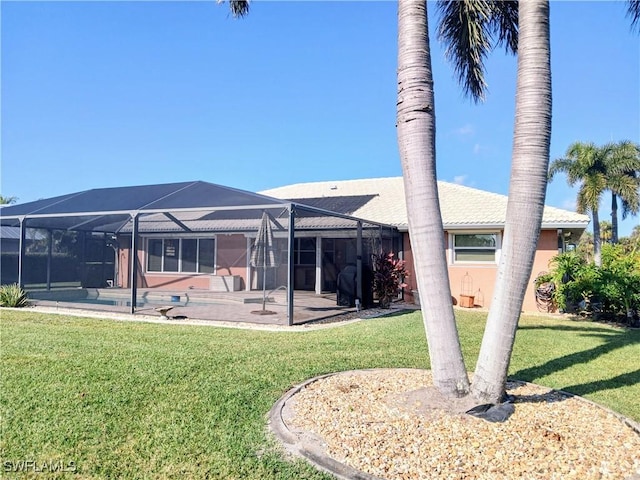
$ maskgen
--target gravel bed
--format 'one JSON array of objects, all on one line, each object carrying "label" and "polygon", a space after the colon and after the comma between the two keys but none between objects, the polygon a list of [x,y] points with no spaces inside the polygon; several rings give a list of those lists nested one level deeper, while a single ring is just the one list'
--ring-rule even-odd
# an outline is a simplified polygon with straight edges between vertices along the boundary
[{"label": "gravel bed", "polygon": [[322,378],[308,385],[291,398],[291,415],[285,421],[292,430],[307,432],[320,438],[326,454],[337,461],[372,475],[388,479],[631,479],[640,478],[640,435],[635,424],[610,411],[585,400],[543,387],[522,382],[508,382],[508,393],[515,396],[515,412],[506,423],[492,423],[462,413],[472,406],[467,400],[452,402],[442,398],[432,386],[430,372],[422,370],[387,369],[347,372]]}]

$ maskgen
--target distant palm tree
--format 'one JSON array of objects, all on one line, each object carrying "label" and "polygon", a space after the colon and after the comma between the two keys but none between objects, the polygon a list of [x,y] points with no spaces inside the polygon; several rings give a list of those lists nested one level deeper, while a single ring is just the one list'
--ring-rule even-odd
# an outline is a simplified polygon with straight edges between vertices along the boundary
[{"label": "distant palm tree", "polygon": [[606,151],[591,143],[575,142],[569,146],[564,157],[554,160],[549,167],[548,180],[552,181],[556,174],[562,172],[566,174],[568,183],[571,187],[579,183],[579,188],[577,196],[576,209],[578,213],[591,213],[593,226],[594,262],[601,267],[601,240],[599,214],[598,209],[603,194],[608,189],[606,161]]},{"label": "distant palm tree", "polygon": [[640,146],[630,141],[622,141],[617,143],[613,143],[603,146],[607,181],[607,186],[612,195],[611,206],[611,243],[618,243],[618,197],[622,202],[622,219],[626,218],[628,214],[636,215],[640,210]]},{"label": "distant palm tree", "polygon": [[607,221],[600,221],[600,234],[601,242],[606,243],[613,243],[613,232],[612,223]]},{"label": "distant palm tree", "polygon": [[0,195],[0,205],[12,204],[16,202],[17,201],[17,197],[13,196],[7,197]]}]

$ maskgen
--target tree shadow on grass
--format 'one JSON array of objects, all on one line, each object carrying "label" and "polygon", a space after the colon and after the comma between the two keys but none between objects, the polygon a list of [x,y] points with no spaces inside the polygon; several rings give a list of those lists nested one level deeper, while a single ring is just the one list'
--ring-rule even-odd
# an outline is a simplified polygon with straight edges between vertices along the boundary
[{"label": "tree shadow on grass", "polygon": [[[533,329],[545,329],[578,332],[581,336],[596,337],[602,338],[605,343],[592,348],[555,358],[543,364],[523,369],[514,373],[511,377],[532,382],[538,379],[579,364],[586,364],[601,356],[618,349],[640,343],[640,336],[636,332],[601,328],[593,328],[562,326],[523,327],[522,330]],[[622,374],[608,379],[596,381],[564,387],[561,389],[577,395],[583,395],[603,390],[612,389],[635,384],[640,382],[640,369],[636,371]]]},{"label": "tree shadow on grass", "polygon": [[600,333],[605,334],[608,336],[614,336],[622,334],[627,335],[631,338],[631,341],[640,341],[640,338],[634,330],[627,330],[623,328],[615,326],[612,326],[608,328],[600,327],[593,327],[583,326],[579,324],[574,325],[549,325],[519,326],[517,330],[549,330],[575,332],[584,332],[589,334]]},{"label": "tree shadow on grass", "polygon": [[640,383],[640,369],[634,370],[636,371],[626,373],[604,380],[600,380],[582,384],[579,384],[563,387],[563,390],[567,391],[576,395],[583,396],[596,392],[604,390],[614,389],[626,386],[631,386]]}]

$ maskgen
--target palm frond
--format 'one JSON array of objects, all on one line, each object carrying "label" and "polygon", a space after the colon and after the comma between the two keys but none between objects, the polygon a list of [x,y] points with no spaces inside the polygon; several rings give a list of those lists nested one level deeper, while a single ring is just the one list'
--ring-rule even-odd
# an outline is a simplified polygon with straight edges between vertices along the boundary
[{"label": "palm frond", "polygon": [[623,174],[635,176],[640,174],[640,145],[628,140],[624,140],[616,143],[609,143],[603,147],[603,152],[605,159],[607,170],[611,175]]},{"label": "palm frond", "polygon": [[488,1],[476,0],[460,0],[444,1],[440,0],[438,4],[440,19],[438,29],[438,38],[446,46],[445,56],[452,64],[457,77],[466,95],[476,102],[484,100],[487,85],[485,79],[485,69],[484,64],[488,53],[492,50],[491,19],[492,9]]},{"label": "palm frond", "polygon": [[621,203],[622,207],[622,220],[626,219],[628,215],[637,215],[640,211],[640,202],[636,196],[635,200],[635,204],[623,199]]},{"label": "palm frond", "polygon": [[[240,18],[246,16],[249,12],[250,0],[229,0],[228,2],[231,13],[234,18]],[[220,4],[225,2],[225,0],[217,0],[217,3]]]},{"label": "palm frond", "polygon": [[585,177],[582,185],[578,193],[577,202],[577,209],[579,213],[583,213],[586,211],[597,212],[601,199],[607,187],[606,177],[603,174],[597,173]]},{"label": "palm frond", "polygon": [[627,17],[631,18],[632,29],[637,29],[640,34],[640,0],[628,0],[627,7]]},{"label": "palm frond", "polygon": [[439,19],[438,30],[438,38],[445,46],[445,56],[453,65],[455,74],[465,94],[475,102],[483,101],[488,87],[485,78],[485,62],[488,55],[496,45],[504,45],[508,52],[516,53],[518,41],[518,5],[516,1],[476,0],[438,0]]},{"label": "palm frond", "polygon": [[[566,158],[558,158],[551,162],[549,168],[548,177],[548,181],[551,182],[555,176],[559,173],[566,173],[569,180],[568,172],[570,171],[572,167],[574,162],[570,159]],[[572,186],[572,184],[569,185]]]},{"label": "palm frond", "polygon": [[511,0],[491,2],[494,12],[491,17],[493,30],[498,36],[497,45],[504,45],[505,49],[508,53],[516,54],[518,49],[518,2]]}]

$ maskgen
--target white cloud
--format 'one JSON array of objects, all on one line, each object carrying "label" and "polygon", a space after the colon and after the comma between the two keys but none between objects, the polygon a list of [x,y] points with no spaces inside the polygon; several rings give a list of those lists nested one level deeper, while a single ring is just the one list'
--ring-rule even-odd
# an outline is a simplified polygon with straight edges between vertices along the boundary
[{"label": "white cloud", "polygon": [[475,134],[475,130],[474,126],[470,124],[467,124],[455,130],[455,134],[462,137],[466,137],[471,136]]},{"label": "white cloud", "polygon": [[468,175],[458,175],[453,177],[453,184],[464,185],[468,177]]},{"label": "white cloud", "polygon": [[473,148],[473,153],[476,155],[481,153],[485,148],[480,145],[481,144],[476,143]]},{"label": "white cloud", "polygon": [[574,198],[569,198],[563,200],[561,208],[567,210],[572,211],[576,211],[576,199]]}]

